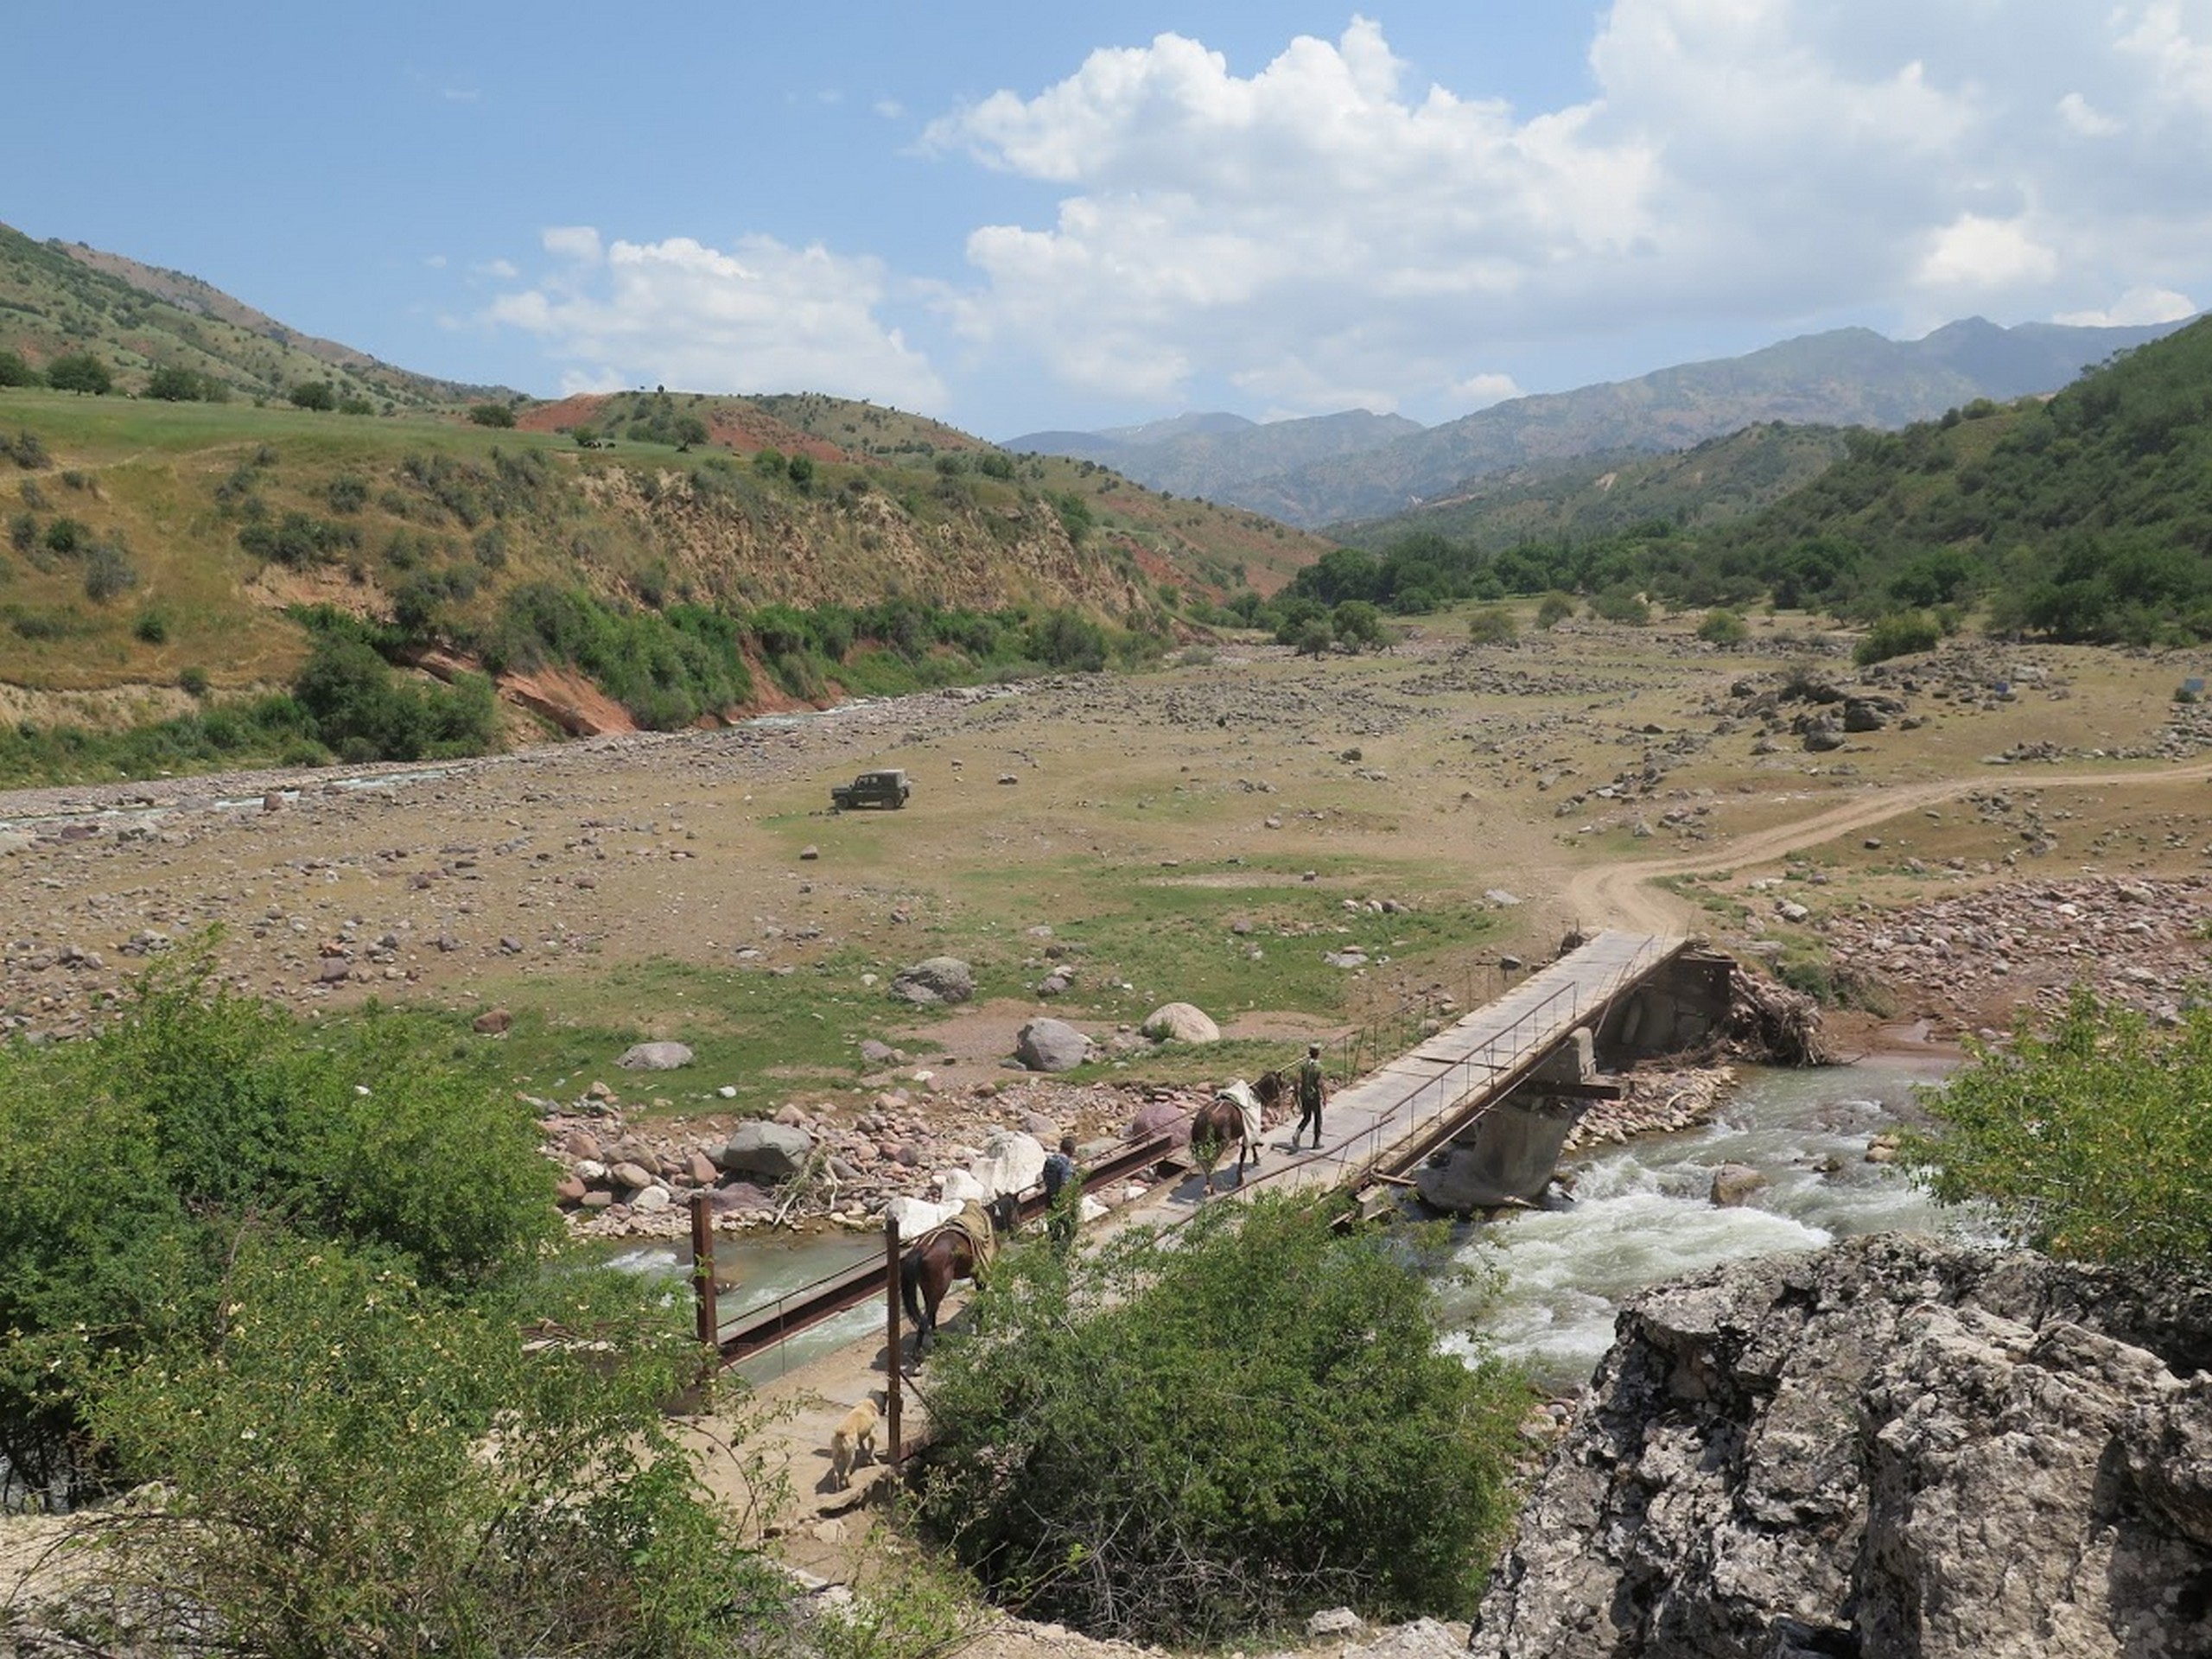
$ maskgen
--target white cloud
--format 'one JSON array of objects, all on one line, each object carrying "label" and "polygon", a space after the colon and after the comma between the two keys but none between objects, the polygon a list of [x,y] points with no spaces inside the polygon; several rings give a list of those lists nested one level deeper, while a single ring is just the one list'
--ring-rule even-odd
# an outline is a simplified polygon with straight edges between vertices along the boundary
[{"label": "white cloud", "polygon": [[660,384],[691,390],[737,392],[815,390],[921,408],[943,405],[944,389],[927,361],[875,315],[887,296],[887,279],[876,261],[836,257],[819,245],[794,250],[766,236],[745,238],[727,252],[683,237],[652,243],[601,242],[595,227],[549,229],[542,239],[563,264],[538,286],[502,295],[482,314],[485,321],[537,334],[553,357],[567,363],[566,380],[587,387]]},{"label": "white cloud", "polygon": [[2124,293],[2107,308],[2059,314],[2052,320],[2062,324],[2092,327],[2137,326],[2179,321],[2195,315],[2198,308],[2187,296],[2168,289],[2135,288]]},{"label": "white cloud", "polygon": [[1179,405],[1196,385],[1232,385],[1288,410],[1403,405],[1433,420],[1519,391],[1514,376],[1592,335],[1775,334],[1849,318],[1910,333],[1978,308],[2000,321],[2119,308],[2113,294],[2178,296],[2212,270],[2212,223],[2201,174],[2212,117],[2212,0],[2124,0],[2094,7],[1956,0],[1618,0],[1602,13],[1587,57],[1595,90],[1586,103],[1523,112],[1471,89],[1425,84],[1391,48],[1379,22],[1357,16],[1333,42],[1302,35],[1247,74],[1199,41],[1173,34],[1093,52],[1056,85],[995,92],[927,124],[921,149],[1053,188],[1058,206],[1039,219],[977,226],[965,245],[979,283],[945,307],[977,351],[1023,353],[1069,388],[1135,403]]},{"label": "white cloud", "polygon": [[2057,107],[2062,119],[2069,130],[2081,136],[2092,138],[2111,137],[2122,130],[2120,122],[2094,108],[2079,92],[2069,92],[2060,99]]},{"label": "white cloud", "polygon": [[520,269],[509,260],[501,257],[477,263],[470,268],[474,274],[504,281],[513,281],[522,275]]},{"label": "white cloud", "polygon": [[1937,232],[1919,272],[1919,282],[1930,288],[1972,293],[2006,290],[2049,279],[2056,269],[2056,258],[2051,249],[2037,242],[2018,222],[2001,222],[1967,213]]},{"label": "white cloud", "polygon": [[448,257],[442,253],[433,253],[424,257],[423,264],[428,269],[437,270],[445,269],[448,264]]},{"label": "white cloud", "polygon": [[601,257],[602,251],[600,236],[594,226],[550,226],[541,233],[541,242],[546,251],[558,257],[583,264],[596,264]]}]

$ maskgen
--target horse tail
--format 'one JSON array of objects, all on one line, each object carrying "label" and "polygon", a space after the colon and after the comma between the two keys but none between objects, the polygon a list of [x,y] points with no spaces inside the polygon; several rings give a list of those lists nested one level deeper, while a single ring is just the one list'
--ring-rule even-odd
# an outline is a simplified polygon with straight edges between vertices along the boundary
[{"label": "horse tail", "polygon": [[909,1320],[918,1332],[923,1323],[923,1314],[919,1300],[919,1283],[921,1265],[918,1252],[911,1249],[902,1259],[899,1270],[901,1299]]}]

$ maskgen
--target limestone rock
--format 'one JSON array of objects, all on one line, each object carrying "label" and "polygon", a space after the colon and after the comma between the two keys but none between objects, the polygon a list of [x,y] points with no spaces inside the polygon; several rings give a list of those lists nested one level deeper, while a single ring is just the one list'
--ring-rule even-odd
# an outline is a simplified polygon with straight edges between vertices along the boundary
[{"label": "limestone rock", "polygon": [[1534,1491],[1485,1600],[1469,1651],[1479,1659],[1554,1659],[1630,1653],[1654,1659],[1853,1654],[1866,1659],[2114,1659],[2212,1653],[2212,1606],[2185,1587],[2211,1582],[2212,1389],[2181,1380],[2212,1359],[2212,1281],[2130,1274],[1891,1236],[1746,1264],[1651,1291],[1626,1308],[1589,1401]]},{"label": "limestone rock", "polygon": [[1221,1033],[1216,1022],[1194,1005],[1179,1001],[1160,1006],[1146,1017],[1140,1028],[1145,1036],[1161,1041],[1171,1040],[1191,1044],[1209,1044],[1219,1041]]},{"label": "limestone rock", "polygon": [[1755,1194],[1770,1185],[1767,1177],[1754,1166],[1738,1163],[1726,1163],[1716,1169],[1712,1179],[1709,1195],[1711,1203],[1717,1207],[1739,1207],[1748,1203]]},{"label": "limestone rock", "polygon": [[1058,1072],[1075,1069],[1089,1058],[1092,1040],[1075,1027],[1057,1019],[1041,1018],[1025,1023],[1017,1035],[1015,1055],[1024,1066],[1033,1071]]},{"label": "limestone rock", "polygon": [[741,1124],[733,1131],[715,1161],[729,1173],[760,1177],[772,1185],[791,1179],[804,1166],[812,1147],[811,1137],[804,1130],[777,1123],[755,1122]]},{"label": "limestone rock", "polygon": [[635,1045],[625,1052],[615,1062],[618,1066],[630,1070],[662,1071],[677,1069],[690,1064],[694,1057],[692,1049],[682,1043],[669,1041],[656,1041]]},{"label": "limestone rock", "polygon": [[975,990],[973,970],[966,962],[949,956],[928,958],[901,971],[893,981],[890,994],[920,1007],[959,1003],[971,999]]}]

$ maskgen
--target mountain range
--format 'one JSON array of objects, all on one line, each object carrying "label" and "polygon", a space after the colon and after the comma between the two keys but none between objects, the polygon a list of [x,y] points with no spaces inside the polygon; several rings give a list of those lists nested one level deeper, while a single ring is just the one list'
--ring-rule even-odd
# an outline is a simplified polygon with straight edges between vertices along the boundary
[{"label": "mountain range", "polygon": [[2057,391],[2089,366],[2184,326],[2178,323],[2111,328],[2032,323],[2005,329],[1977,316],[1952,323],[1917,340],[1896,341],[1859,327],[1789,340],[1742,356],[1669,367],[1636,378],[1517,398],[1433,428],[1360,411],[1253,426],[1210,414],[1093,434],[1036,433],[1009,440],[1006,447],[1096,460],[1152,486],[1243,507],[1309,529],[1380,518],[1470,491],[1488,474],[1593,454],[1629,455],[1678,450],[1759,423],[1897,428],[1983,398],[2000,401]]}]

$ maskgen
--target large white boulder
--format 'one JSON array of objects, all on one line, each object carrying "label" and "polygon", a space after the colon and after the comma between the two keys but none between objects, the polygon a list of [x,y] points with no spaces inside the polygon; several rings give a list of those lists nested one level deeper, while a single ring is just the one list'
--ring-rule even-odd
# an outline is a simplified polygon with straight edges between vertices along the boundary
[{"label": "large white boulder", "polygon": [[1221,1034],[1216,1021],[1194,1005],[1177,1001],[1162,1006],[1148,1014],[1140,1027],[1145,1036],[1160,1041],[1171,1040],[1191,1044],[1209,1044],[1219,1041]]},{"label": "large white boulder", "polygon": [[911,1239],[950,1219],[960,1212],[962,1206],[959,1203],[935,1203],[904,1195],[893,1197],[885,1206],[885,1216],[897,1217],[901,1239]]}]

